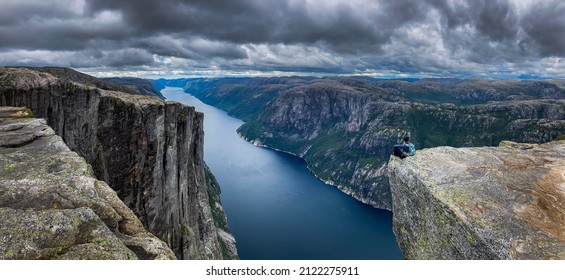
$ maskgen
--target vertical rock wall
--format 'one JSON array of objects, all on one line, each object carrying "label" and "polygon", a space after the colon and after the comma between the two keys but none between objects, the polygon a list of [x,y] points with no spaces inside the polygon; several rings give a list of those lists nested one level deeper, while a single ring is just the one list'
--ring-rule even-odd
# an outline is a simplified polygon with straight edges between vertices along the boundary
[{"label": "vertical rock wall", "polygon": [[46,123],[43,119],[27,118],[31,111],[24,108],[0,107],[0,217],[0,259],[175,259],[174,254],[164,242],[148,232],[130,209],[123,203],[106,183],[93,178],[92,170],[82,157],[71,151]]},{"label": "vertical rock wall", "polygon": [[37,117],[46,118],[49,124],[71,149],[81,155],[91,164],[97,178],[108,183],[134,212],[149,230],[168,244],[180,259],[217,259],[236,256],[236,252],[222,252],[221,242],[229,242],[229,239],[219,237],[211,212],[205,176],[205,165],[203,159],[203,116],[190,107],[174,102],[164,102],[156,98],[91,88],[71,83],[63,83],[48,74],[21,68],[16,78],[8,79],[9,85],[0,89],[0,106],[25,106],[31,109]]}]

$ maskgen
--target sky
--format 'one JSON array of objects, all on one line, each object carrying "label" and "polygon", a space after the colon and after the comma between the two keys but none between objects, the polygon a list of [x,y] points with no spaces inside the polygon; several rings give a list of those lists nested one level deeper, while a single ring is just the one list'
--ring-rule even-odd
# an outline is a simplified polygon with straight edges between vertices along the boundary
[{"label": "sky", "polygon": [[433,77],[522,78],[565,79],[565,1],[557,0],[251,0],[0,0],[0,65],[49,66],[65,66],[97,76],[131,76],[154,78],[235,76],[340,75],[369,75],[382,78]]}]

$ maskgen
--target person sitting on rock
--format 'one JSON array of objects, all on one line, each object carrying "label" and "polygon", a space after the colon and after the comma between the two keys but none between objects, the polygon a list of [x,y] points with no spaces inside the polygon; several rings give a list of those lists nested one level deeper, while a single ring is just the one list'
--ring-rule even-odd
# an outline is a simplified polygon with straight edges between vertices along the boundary
[{"label": "person sitting on rock", "polygon": [[394,155],[400,157],[401,159],[405,158],[409,156],[414,156],[416,153],[415,146],[411,143],[410,142],[410,134],[406,134],[404,138],[402,139],[402,143],[394,146],[394,152],[393,150]]}]

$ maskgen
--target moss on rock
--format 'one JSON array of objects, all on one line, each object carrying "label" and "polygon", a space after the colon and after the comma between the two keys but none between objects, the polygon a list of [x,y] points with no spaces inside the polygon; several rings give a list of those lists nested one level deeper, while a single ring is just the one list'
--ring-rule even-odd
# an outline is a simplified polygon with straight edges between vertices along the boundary
[{"label": "moss on rock", "polygon": [[389,175],[393,199],[393,228],[401,249],[408,259],[565,259],[565,221],[563,217],[565,206],[558,201],[565,201],[562,187],[565,183],[565,142],[561,141],[538,145],[522,144],[505,141],[499,147],[467,148],[440,147],[419,151],[417,155],[403,160],[393,157],[389,161]]}]

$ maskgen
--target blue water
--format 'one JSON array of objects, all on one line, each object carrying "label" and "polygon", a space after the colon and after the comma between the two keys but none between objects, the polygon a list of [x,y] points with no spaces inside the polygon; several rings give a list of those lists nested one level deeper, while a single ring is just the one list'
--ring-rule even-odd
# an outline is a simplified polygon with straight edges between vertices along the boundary
[{"label": "blue water", "polygon": [[204,122],[205,138],[205,160],[215,175],[222,189],[221,199],[228,219],[229,227],[236,239],[238,251],[241,259],[312,259],[320,260],[329,259],[402,259],[401,254],[392,231],[392,213],[363,204],[348,196],[337,189],[318,180],[309,172],[304,161],[294,156],[264,148],[256,147],[241,139],[236,133],[236,129],[244,123],[240,120],[229,116],[223,111],[203,103],[193,96],[183,92],[181,88],[169,88],[162,90],[163,95],[169,100],[174,100],[194,107],[205,114]]}]

